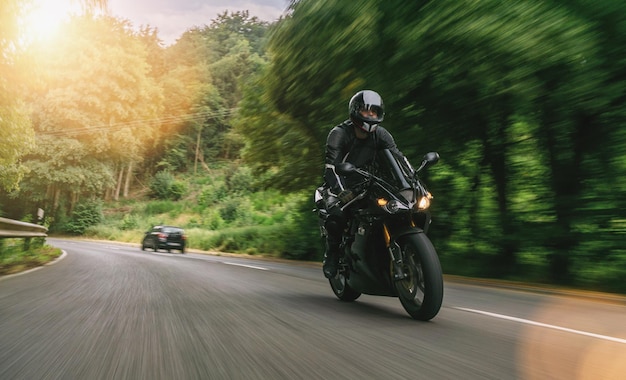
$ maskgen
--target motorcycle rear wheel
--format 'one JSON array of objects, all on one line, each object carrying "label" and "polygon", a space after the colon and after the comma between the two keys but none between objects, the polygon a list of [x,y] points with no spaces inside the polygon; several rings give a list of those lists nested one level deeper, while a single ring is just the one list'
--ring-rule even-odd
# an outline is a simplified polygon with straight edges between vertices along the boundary
[{"label": "motorcycle rear wheel", "polygon": [[350,302],[355,300],[361,296],[361,293],[357,291],[350,287],[346,280],[345,274],[345,270],[341,269],[335,277],[329,279],[330,285],[334,293],[340,301]]},{"label": "motorcycle rear wheel", "polygon": [[402,253],[404,268],[405,278],[394,283],[401,303],[411,317],[418,320],[427,321],[435,317],[441,308],[443,297],[443,279],[441,266],[435,249],[425,233],[406,235],[399,243]]}]

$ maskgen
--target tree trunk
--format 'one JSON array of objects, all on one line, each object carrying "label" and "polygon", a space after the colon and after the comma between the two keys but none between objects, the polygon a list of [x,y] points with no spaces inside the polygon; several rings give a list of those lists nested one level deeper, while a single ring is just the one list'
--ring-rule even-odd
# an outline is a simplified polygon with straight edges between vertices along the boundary
[{"label": "tree trunk", "polygon": [[79,198],[79,194],[76,192],[72,191],[70,194],[70,204],[69,208],[68,213],[70,216],[75,208],[75,207],[78,202]]},{"label": "tree trunk", "polygon": [[129,161],[126,177],[125,183],[124,184],[123,197],[126,198],[128,197],[133,171],[133,160]]},{"label": "tree trunk", "polygon": [[104,200],[107,201],[111,200],[112,196],[112,188],[108,187],[104,190]]},{"label": "tree trunk", "polygon": [[198,131],[196,147],[194,165],[194,176],[197,172],[197,165],[199,158],[199,150],[201,138],[201,128],[199,128]]},{"label": "tree trunk", "polygon": [[519,249],[519,238],[514,218],[509,208],[509,191],[511,176],[510,167],[507,163],[508,155],[507,146],[510,118],[513,113],[510,99],[505,95],[500,97],[492,99],[493,113],[493,118],[485,118],[481,139],[483,147],[483,162],[489,169],[495,185],[497,210],[497,224],[500,230],[500,237],[497,242],[498,253],[490,269],[494,272],[489,275],[503,276],[515,273],[517,266],[517,253]]},{"label": "tree trunk", "polygon": [[54,187],[53,204],[53,212],[56,213],[56,210],[57,212],[59,206],[60,190],[58,187]]},{"label": "tree trunk", "polygon": [[122,164],[119,169],[118,179],[117,180],[115,193],[113,197],[115,201],[118,201],[119,199],[119,194],[120,194],[123,177],[123,171],[124,173],[123,166]]},{"label": "tree trunk", "polygon": [[576,147],[573,141],[574,132],[571,123],[563,113],[559,113],[558,105],[548,99],[543,101],[544,107],[541,129],[542,137],[548,157],[548,161],[551,171],[550,185],[555,197],[553,209],[557,220],[545,244],[553,251],[548,255],[549,271],[552,280],[561,283],[568,283],[572,281],[571,270],[572,261],[570,255],[573,248],[578,245],[578,234],[572,232],[572,225],[574,210],[578,204],[581,185],[579,179]]},{"label": "tree trunk", "polygon": [[54,198],[53,200],[54,194],[54,186],[50,184],[46,186],[46,193],[44,202],[43,209],[49,211],[54,211]]}]

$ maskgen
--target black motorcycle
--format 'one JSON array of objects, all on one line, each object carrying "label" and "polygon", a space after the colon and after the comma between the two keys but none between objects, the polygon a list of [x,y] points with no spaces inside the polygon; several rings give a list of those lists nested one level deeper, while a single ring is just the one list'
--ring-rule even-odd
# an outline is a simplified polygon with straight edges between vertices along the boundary
[{"label": "black motorcycle", "polygon": [[[388,149],[379,152],[374,164],[366,170],[358,168],[348,162],[334,166],[337,174],[349,177],[357,182],[352,188],[356,196],[349,202],[340,206],[349,218],[342,240],[338,274],[329,280],[333,292],[341,301],[353,301],[363,294],[398,297],[404,308],[412,318],[425,321],[432,319],[440,310],[443,297],[443,279],[441,265],[436,251],[426,234],[432,219],[428,211],[432,196],[417,176],[421,170],[438,162],[439,156],[435,151],[425,155],[419,168],[415,170],[405,157],[395,157]],[[329,213],[323,206],[323,186],[315,192],[316,211],[320,217],[320,227],[322,238],[326,238],[325,221]]]}]

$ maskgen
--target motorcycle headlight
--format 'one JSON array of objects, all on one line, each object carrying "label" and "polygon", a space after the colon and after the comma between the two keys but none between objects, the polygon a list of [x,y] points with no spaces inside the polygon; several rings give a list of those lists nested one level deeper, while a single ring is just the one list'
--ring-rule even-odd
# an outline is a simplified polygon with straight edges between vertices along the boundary
[{"label": "motorcycle headlight", "polygon": [[383,198],[378,198],[377,201],[378,206],[382,207],[387,212],[392,214],[397,212],[400,208],[400,204],[397,200],[393,200],[389,201],[387,199]]},{"label": "motorcycle headlight", "polygon": [[400,205],[398,201],[394,200],[388,202],[385,207],[386,211],[392,214],[397,212],[399,209]]},{"label": "motorcycle headlight", "polygon": [[420,199],[418,203],[418,209],[421,210],[425,210],[429,208],[431,203],[431,201],[429,201],[433,198],[431,194],[431,193],[428,192],[425,196],[420,197]]}]

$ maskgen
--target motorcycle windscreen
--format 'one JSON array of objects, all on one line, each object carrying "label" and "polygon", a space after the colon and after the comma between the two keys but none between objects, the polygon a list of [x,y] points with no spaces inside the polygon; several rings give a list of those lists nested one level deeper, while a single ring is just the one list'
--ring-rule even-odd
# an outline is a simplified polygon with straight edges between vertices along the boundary
[{"label": "motorcycle windscreen", "polygon": [[398,192],[409,202],[415,202],[415,192],[409,182],[411,175],[411,170],[400,158],[396,158],[390,150],[385,149],[378,152],[376,161],[377,167],[377,175],[390,184],[397,188]]}]

